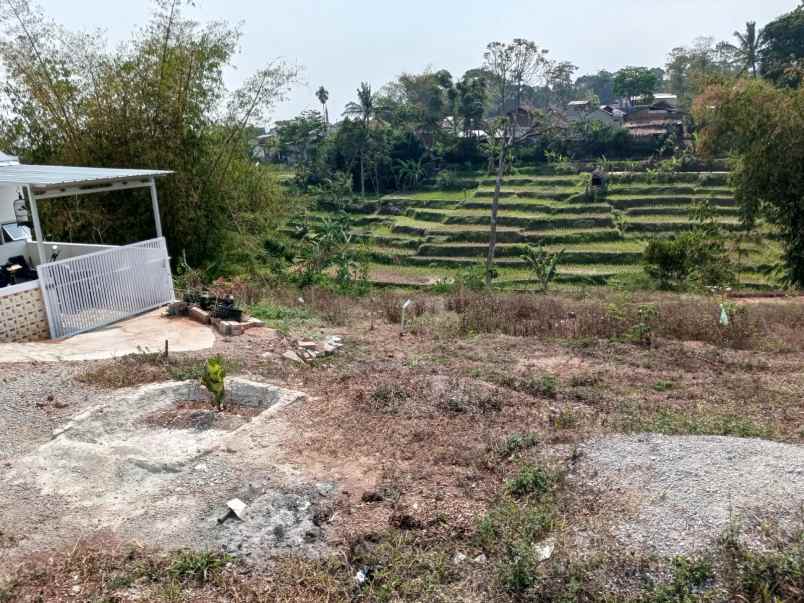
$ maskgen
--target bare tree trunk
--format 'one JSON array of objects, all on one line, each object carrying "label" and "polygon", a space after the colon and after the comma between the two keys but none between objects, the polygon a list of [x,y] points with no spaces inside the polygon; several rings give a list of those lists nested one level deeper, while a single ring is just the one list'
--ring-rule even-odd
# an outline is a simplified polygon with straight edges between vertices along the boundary
[{"label": "bare tree trunk", "polygon": [[361,191],[361,196],[365,197],[365,183],[364,160],[364,154],[365,153],[361,152],[360,163],[360,169]]},{"label": "bare tree trunk", "polygon": [[497,218],[499,202],[501,190],[502,179],[504,172],[505,154],[507,146],[507,140],[504,132],[502,139],[496,172],[495,188],[492,201],[490,225],[488,254],[486,264],[485,283],[488,288],[491,284],[496,249],[497,231]]}]

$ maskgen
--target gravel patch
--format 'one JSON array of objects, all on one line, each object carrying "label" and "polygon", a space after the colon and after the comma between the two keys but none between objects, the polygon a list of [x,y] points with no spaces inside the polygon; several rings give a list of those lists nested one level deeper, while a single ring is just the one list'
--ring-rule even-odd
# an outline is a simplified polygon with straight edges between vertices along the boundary
[{"label": "gravel patch", "polygon": [[708,548],[733,524],[740,528],[742,537],[755,546],[761,546],[761,523],[768,522],[784,531],[801,525],[804,502],[804,447],[761,440],[706,436],[669,436],[644,434],[603,438],[587,442],[579,447],[581,457],[569,479],[599,492],[601,507],[608,512],[611,533],[621,545],[666,556],[694,553]]},{"label": "gravel patch", "polygon": [[95,388],[77,383],[73,377],[87,367],[83,363],[23,363],[0,366],[0,443],[0,463],[30,451],[50,439],[52,430],[71,416],[92,405],[94,397],[99,393]]}]

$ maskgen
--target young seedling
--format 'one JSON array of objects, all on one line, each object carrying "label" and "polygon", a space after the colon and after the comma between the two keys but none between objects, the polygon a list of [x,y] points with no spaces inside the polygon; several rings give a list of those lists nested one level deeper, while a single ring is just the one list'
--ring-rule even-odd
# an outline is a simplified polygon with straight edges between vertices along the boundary
[{"label": "young seedling", "polygon": [[212,395],[215,403],[219,411],[224,410],[224,402],[225,392],[224,388],[225,370],[219,357],[215,357],[207,360],[204,373],[201,380],[203,384]]}]

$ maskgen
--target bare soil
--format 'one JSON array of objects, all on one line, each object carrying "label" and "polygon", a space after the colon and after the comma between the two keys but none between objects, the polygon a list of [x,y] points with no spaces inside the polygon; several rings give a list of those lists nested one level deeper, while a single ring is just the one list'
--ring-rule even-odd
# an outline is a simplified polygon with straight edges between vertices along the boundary
[{"label": "bare soil", "polygon": [[[260,579],[267,597],[284,600],[349,599],[356,595],[328,573],[297,559],[297,554],[339,558],[354,578],[366,551],[412,545],[420,571],[443,558],[445,582],[429,590],[396,591],[400,600],[498,600],[512,597],[498,586],[498,560],[478,542],[479,527],[489,512],[506,499],[506,483],[525,465],[539,466],[563,476],[553,533],[558,543],[555,556],[562,563],[619,548],[625,541],[637,556],[601,572],[627,590],[647,577],[668,577],[666,566],[673,555],[706,550],[725,522],[706,523],[707,535],[678,523],[679,537],[668,537],[655,548],[647,540],[663,537],[655,524],[623,523],[622,510],[611,502],[621,487],[655,495],[638,497],[631,513],[654,513],[681,500],[689,479],[711,481],[706,456],[691,451],[686,461],[701,469],[685,478],[662,473],[679,460],[675,455],[641,466],[639,487],[626,462],[643,453],[635,449],[601,456],[607,445],[654,432],[664,439],[714,437],[724,440],[718,471],[729,471],[729,483],[759,504],[773,496],[782,507],[762,519],[764,528],[792,515],[802,502],[760,485],[751,462],[727,452],[745,445],[787,445],[795,462],[781,461],[762,478],[798,493],[804,476],[797,468],[804,439],[804,352],[793,345],[743,350],[699,342],[656,338],[648,345],[609,339],[528,337],[456,333],[459,318],[438,301],[425,299],[404,335],[370,301],[321,299],[316,319],[295,325],[287,335],[268,328],[250,331],[241,337],[218,338],[212,351],[179,355],[182,366],[219,354],[249,378],[306,393],[307,399],[273,413],[269,421],[240,408],[210,418],[211,409],[203,404],[173,405],[139,412],[134,423],[190,442],[215,432],[227,442],[186,467],[207,466],[171,483],[199,501],[188,515],[209,520],[184,531],[185,539],[166,538],[167,517],[184,517],[188,510],[156,491],[145,497],[134,490],[116,500],[89,489],[77,494],[74,511],[59,517],[63,494],[81,478],[63,472],[52,491],[24,480],[0,493],[0,544],[9,559],[68,546],[79,536],[104,528],[122,541],[147,535],[161,549],[211,546],[249,560],[250,572],[270,561],[293,572]],[[122,376],[110,360],[70,366],[3,366],[7,389],[0,391],[0,439],[12,444],[0,451],[0,481],[8,485],[22,479],[29,456],[50,443],[50,433],[118,391],[109,387]],[[295,340],[321,340],[330,334],[343,336],[345,347],[333,356],[301,364],[281,358]],[[231,496],[241,496],[262,519],[250,530],[247,523],[226,522],[227,540],[209,537],[221,504]],[[95,518],[135,512],[141,521],[102,525]],[[145,373],[160,381],[169,373],[164,366],[148,364]],[[469,559],[489,557],[488,561],[458,565],[450,561],[458,552]],[[509,449],[512,436],[528,436],[528,447]],[[420,584],[421,574],[406,574],[399,584]],[[650,560],[657,554],[666,561],[663,571]],[[16,567],[0,561],[0,574]],[[300,526],[288,538],[285,525]],[[612,474],[615,459],[622,459],[622,467]],[[302,585],[291,576],[308,576]]]}]

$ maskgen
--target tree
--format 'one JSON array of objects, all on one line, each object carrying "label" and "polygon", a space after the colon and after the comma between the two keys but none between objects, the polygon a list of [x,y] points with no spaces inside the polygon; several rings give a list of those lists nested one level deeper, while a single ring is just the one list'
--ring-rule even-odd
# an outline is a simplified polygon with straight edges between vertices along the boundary
[{"label": "tree", "polygon": [[356,116],[362,124],[364,137],[360,154],[360,173],[361,195],[365,197],[365,180],[366,156],[369,139],[369,128],[371,120],[375,117],[376,107],[375,96],[370,85],[366,82],[362,82],[357,91],[358,102],[351,101],[345,106],[344,115]]},{"label": "tree", "polygon": [[600,103],[607,105],[613,103],[615,99],[614,86],[614,75],[608,71],[602,70],[594,75],[585,75],[578,78],[575,83],[576,92],[580,95],[580,98],[585,98],[594,95],[598,98]]},{"label": "tree", "polygon": [[629,66],[620,70],[615,74],[614,81],[614,94],[620,97],[630,100],[635,97],[651,97],[657,89],[659,82],[656,71],[645,67],[637,67]]},{"label": "tree", "polygon": [[322,84],[316,92],[316,96],[322,106],[322,113],[324,122],[328,128],[329,125],[329,120],[328,113],[327,104],[329,97],[329,93],[326,88]]},{"label": "tree", "polygon": [[736,74],[734,66],[736,61],[735,54],[735,47],[727,43],[717,43],[713,37],[700,37],[695,39],[692,45],[688,47],[677,47],[670,52],[666,66],[668,77],[669,90],[678,96],[681,104],[686,108],[691,105],[693,97],[698,95],[710,84],[733,78]]},{"label": "tree", "polygon": [[693,113],[700,127],[699,151],[711,155],[730,152],[733,158],[732,178],[745,226],[750,228],[760,216],[778,228],[783,241],[785,281],[793,286],[804,287],[804,172],[801,168],[804,161],[804,89],[779,89],[762,80],[742,80],[736,85],[711,86],[694,102]]},{"label": "tree", "polygon": [[535,124],[522,127],[520,120],[521,101],[523,88],[530,85],[538,79],[543,79],[551,66],[545,57],[547,49],[540,49],[534,42],[523,39],[514,39],[511,43],[491,42],[487,47],[484,57],[484,67],[496,82],[499,106],[498,111],[499,117],[490,129],[489,138],[496,141],[496,154],[496,177],[491,211],[488,253],[486,263],[486,285],[490,286],[493,277],[496,245],[497,219],[502,181],[510,149],[521,140],[532,136],[535,132]]},{"label": "tree", "polygon": [[801,76],[800,63],[804,57],[804,4],[790,12],[778,18],[765,26],[763,33],[764,45],[760,54],[760,72],[763,77],[779,85],[794,87],[799,86],[803,80]]},{"label": "tree", "polygon": [[557,252],[549,252],[541,245],[534,247],[528,244],[522,252],[521,257],[525,262],[529,271],[533,274],[541,292],[546,293],[551,283],[557,275],[558,266],[565,251],[563,249]]},{"label": "tree", "polygon": [[463,130],[465,138],[482,128],[487,94],[487,79],[484,77],[474,77],[465,75],[456,85],[456,89],[458,94],[458,115],[461,117]]},{"label": "tree", "polygon": [[753,77],[757,77],[760,57],[764,44],[764,32],[760,28],[759,32],[756,27],[756,22],[751,21],[746,23],[746,27],[745,32],[735,31],[733,35],[738,39],[738,45],[727,45],[733,51],[736,60],[739,66],[739,76],[749,71]]},{"label": "tree", "polygon": [[[286,201],[273,179],[247,156],[247,137],[252,125],[262,123],[274,104],[285,96],[297,73],[281,62],[268,65],[247,79],[239,90],[227,91],[222,76],[236,55],[240,31],[224,23],[200,24],[182,16],[183,0],[160,0],[150,22],[135,34],[129,44],[109,49],[99,36],[65,32],[23,0],[6,0],[0,4],[0,54],[7,82],[2,90],[5,118],[0,125],[0,143],[28,161],[112,167],[151,167],[175,171],[160,183],[161,219],[174,258],[185,254],[191,264],[226,261],[225,254],[236,248],[239,255],[249,249],[255,259],[262,255],[262,241],[287,211]],[[47,231],[54,236],[70,236],[95,242],[120,243],[153,236],[146,201],[134,193],[118,195],[112,205],[102,194],[81,200],[88,212],[69,222],[65,203],[43,203],[42,216]]]},{"label": "tree", "polygon": [[567,61],[562,61],[551,64],[547,74],[547,84],[550,89],[551,96],[554,103],[562,106],[574,98],[575,90],[573,83],[573,77],[578,68],[577,66]]}]

